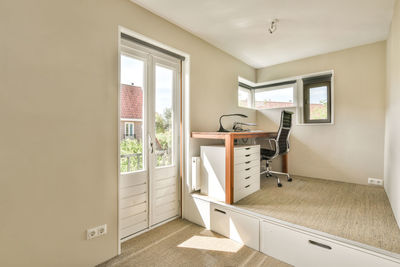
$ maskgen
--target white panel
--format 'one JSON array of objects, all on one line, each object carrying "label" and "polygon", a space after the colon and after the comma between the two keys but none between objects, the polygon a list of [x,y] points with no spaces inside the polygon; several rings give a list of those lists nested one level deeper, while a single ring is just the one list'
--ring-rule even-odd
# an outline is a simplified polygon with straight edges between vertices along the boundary
[{"label": "white panel", "polygon": [[230,220],[230,211],[227,209],[221,206],[213,204],[211,204],[210,209],[211,207],[210,216],[210,228],[211,230],[220,234],[224,236],[229,237],[230,231],[229,229],[230,225],[229,218]]},{"label": "white panel", "polygon": [[141,213],[147,211],[147,203],[141,203],[143,204],[134,205],[136,206],[121,209],[121,213],[120,217],[121,219],[124,218]]},{"label": "white panel", "polygon": [[253,154],[246,154],[242,156],[238,157],[234,156],[234,164],[237,164],[246,162],[255,160],[259,160],[260,159],[260,155],[259,153],[255,153]]},{"label": "white panel", "polygon": [[121,234],[121,238],[123,238],[136,233],[142,230],[147,228],[148,227],[148,223],[149,222],[146,221],[142,222],[124,229],[121,229],[120,236]]},{"label": "white panel", "polygon": [[176,177],[169,177],[171,178],[160,180],[155,182],[154,188],[157,189],[164,188],[172,185],[176,185]]},{"label": "white panel", "polygon": [[141,185],[125,187],[120,189],[120,197],[123,198],[130,196],[136,195],[144,193],[148,192],[147,191],[147,184],[141,184]]},{"label": "white panel", "polygon": [[147,212],[143,212],[126,218],[121,219],[120,221],[120,225],[121,229],[124,229],[133,225],[135,225],[142,222],[147,221],[147,216],[148,218]]},{"label": "white panel", "polygon": [[120,200],[120,208],[125,208],[136,205],[142,203],[146,202],[147,200],[147,193],[143,193],[143,194],[133,196],[125,198]]},{"label": "white panel", "polygon": [[259,250],[259,219],[254,218],[246,215],[231,211],[230,214],[230,224],[229,226],[230,230],[230,234],[229,236],[231,239],[250,247],[256,250]]},{"label": "white panel", "polygon": [[155,204],[157,207],[161,205],[163,205],[170,202],[178,200],[177,199],[177,198],[176,194],[167,194],[167,195],[155,199]]},{"label": "white panel", "polygon": [[143,184],[147,182],[147,178],[145,174],[146,173],[136,173],[138,174],[133,173],[131,174],[121,175],[120,182],[120,188],[124,188],[129,186]]},{"label": "white panel", "polygon": [[318,266],[335,267],[339,266],[344,267],[362,266],[375,267],[381,266],[390,267],[399,266],[399,264],[391,261],[371,254],[352,247],[343,245],[297,231],[281,226],[275,224],[261,221],[261,245],[260,250],[264,253],[268,255],[290,264],[301,267]]},{"label": "white panel", "polygon": [[157,198],[170,194],[176,194],[177,188],[176,184],[174,184],[163,188],[157,189],[155,191],[155,196],[153,197]]}]

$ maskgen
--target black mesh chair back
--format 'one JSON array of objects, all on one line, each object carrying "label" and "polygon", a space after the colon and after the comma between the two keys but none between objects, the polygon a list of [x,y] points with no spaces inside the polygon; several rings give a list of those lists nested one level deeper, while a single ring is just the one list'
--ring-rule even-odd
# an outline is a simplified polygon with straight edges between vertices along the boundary
[{"label": "black mesh chair back", "polygon": [[292,122],[292,117],[293,113],[288,111],[283,110],[281,114],[281,120],[279,130],[277,135],[277,139],[279,150],[279,155],[281,155],[285,154],[289,152],[289,137],[291,132]]}]

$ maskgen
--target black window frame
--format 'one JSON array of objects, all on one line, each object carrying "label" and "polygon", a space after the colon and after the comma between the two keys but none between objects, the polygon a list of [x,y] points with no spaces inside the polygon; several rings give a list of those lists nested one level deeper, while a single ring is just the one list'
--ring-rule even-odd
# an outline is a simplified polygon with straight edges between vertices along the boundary
[{"label": "black window frame", "polygon": [[[303,113],[304,123],[308,124],[321,123],[332,123],[332,104],[331,83],[331,79],[332,75],[326,75],[324,76],[314,77],[303,79]],[[327,119],[319,120],[314,120],[310,119],[310,105],[309,101],[310,93],[310,88],[321,87],[326,85],[327,89]]]}]

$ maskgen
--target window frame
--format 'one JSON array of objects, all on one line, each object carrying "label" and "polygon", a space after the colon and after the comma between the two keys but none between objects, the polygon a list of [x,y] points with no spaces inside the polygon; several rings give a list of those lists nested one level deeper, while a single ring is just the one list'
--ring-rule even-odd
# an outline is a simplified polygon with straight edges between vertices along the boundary
[{"label": "window frame", "polygon": [[[326,123],[328,124],[332,123],[332,81],[330,80],[328,81],[321,81],[310,83],[303,85],[303,120],[305,124],[322,124]],[[319,87],[323,87],[324,86],[328,87],[327,88],[327,119],[311,120],[310,118],[310,114],[309,110],[310,105],[309,101],[310,95],[310,89],[313,88]]]}]

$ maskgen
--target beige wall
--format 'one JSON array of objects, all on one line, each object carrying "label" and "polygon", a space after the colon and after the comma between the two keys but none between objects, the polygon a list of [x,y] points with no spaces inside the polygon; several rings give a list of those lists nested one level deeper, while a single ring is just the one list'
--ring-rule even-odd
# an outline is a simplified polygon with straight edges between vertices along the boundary
[{"label": "beige wall", "polygon": [[[291,150],[289,154],[289,170],[292,174],[313,177],[363,184],[367,183],[367,177],[383,178],[384,116],[385,67],[385,54],[386,42],[376,43],[278,65],[257,70],[257,82],[262,82],[329,70],[334,70],[334,106],[335,124],[320,126],[294,126],[291,139]],[[257,123],[264,129],[272,130],[278,127],[280,110],[257,111]]]},{"label": "beige wall", "polygon": [[[220,113],[237,111],[237,75],[255,81],[255,70],[196,37],[126,0],[112,0],[58,1],[51,0],[25,1],[3,0],[0,4],[0,115],[1,127],[0,150],[0,266],[92,266],[117,255],[117,154],[118,136],[117,132],[118,24],[181,50],[191,55],[191,123],[194,130],[207,130],[218,129],[217,118]],[[102,224],[108,224],[108,235],[89,241],[85,241],[85,229]],[[255,111],[241,110],[250,116],[250,121],[255,119]]]},{"label": "beige wall", "polygon": [[395,7],[391,28],[390,36],[387,42],[387,80],[386,103],[386,120],[385,143],[385,167],[384,171],[385,177],[385,189],[389,198],[394,213],[398,223],[400,226],[400,117],[399,119],[400,113],[400,3],[398,0]]}]

